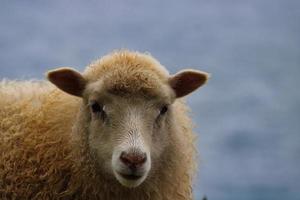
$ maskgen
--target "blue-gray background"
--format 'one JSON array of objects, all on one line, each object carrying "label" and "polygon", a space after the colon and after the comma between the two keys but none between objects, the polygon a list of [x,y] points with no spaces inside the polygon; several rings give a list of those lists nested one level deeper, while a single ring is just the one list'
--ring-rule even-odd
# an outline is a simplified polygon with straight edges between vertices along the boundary
[{"label": "blue-gray background", "polygon": [[199,199],[206,194],[208,199],[229,200],[283,199],[300,200],[300,108],[300,0],[257,0],[241,1],[225,0],[210,1],[200,0],[188,1],[154,0],[142,1],[138,0],[116,1],[112,0],[102,1],[68,1],[62,0],[40,1],[2,1],[0,3],[0,78],[23,79],[35,78],[42,79],[45,71],[57,66],[73,66],[80,70],[91,61],[117,48],[127,48],[144,52],[148,51],[173,73],[186,67],[200,69],[211,73],[212,77],[208,84],[188,98],[200,137],[198,147],[201,153],[201,163],[194,190],[195,198]]}]

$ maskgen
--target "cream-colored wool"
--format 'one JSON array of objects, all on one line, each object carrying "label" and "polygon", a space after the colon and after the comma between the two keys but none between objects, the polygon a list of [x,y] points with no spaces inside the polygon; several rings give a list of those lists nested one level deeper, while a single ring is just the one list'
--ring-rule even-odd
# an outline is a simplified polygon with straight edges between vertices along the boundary
[{"label": "cream-colored wool", "polygon": [[[192,199],[192,180],[195,169],[195,137],[185,104],[181,99],[176,98],[176,94],[169,85],[171,77],[165,69],[153,58],[149,55],[126,51],[116,51],[89,65],[83,74],[86,85],[81,98],[66,94],[48,82],[29,81],[25,82],[4,81],[0,82],[0,199],[90,199],[113,200],[185,200]],[[152,167],[146,180],[136,188],[127,188],[120,184],[112,174],[106,172],[91,149],[88,137],[88,117],[82,113],[86,110],[88,98],[104,90],[110,92],[121,98],[133,98],[137,96],[145,100],[153,98],[162,99],[172,104],[169,109],[165,125],[167,130],[164,137],[168,141],[161,141],[163,147],[152,150],[159,151],[159,157],[153,158]]]}]

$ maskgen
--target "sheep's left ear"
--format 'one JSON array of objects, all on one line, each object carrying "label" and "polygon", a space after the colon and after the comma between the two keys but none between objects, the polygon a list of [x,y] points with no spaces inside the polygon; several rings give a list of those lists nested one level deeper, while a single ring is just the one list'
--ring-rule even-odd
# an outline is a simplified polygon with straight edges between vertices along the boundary
[{"label": "sheep's left ear", "polygon": [[86,85],[86,82],[83,76],[78,72],[71,68],[67,68],[65,67],[63,68],[59,68],[48,72],[47,75],[48,80],[58,87],[60,89],[69,94],[81,97]]},{"label": "sheep's left ear", "polygon": [[179,98],[185,96],[194,91],[198,88],[204,84],[205,84],[209,77],[209,75],[208,73],[196,70],[184,70],[177,73],[169,78],[169,83],[170,85],[173,89],[175,93],[177,98]]}]

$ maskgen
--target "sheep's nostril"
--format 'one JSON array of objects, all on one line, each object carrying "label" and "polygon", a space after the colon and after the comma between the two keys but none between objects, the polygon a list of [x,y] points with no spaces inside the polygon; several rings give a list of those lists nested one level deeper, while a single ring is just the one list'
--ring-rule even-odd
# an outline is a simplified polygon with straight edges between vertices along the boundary
[{"label": "sheep's nostril", "polygon": [[142,166],[147,160],[147,158],[146,153],[130,153],[122,152],[120,158],[120,159],[124,164],[132,169],[134,169]]}]

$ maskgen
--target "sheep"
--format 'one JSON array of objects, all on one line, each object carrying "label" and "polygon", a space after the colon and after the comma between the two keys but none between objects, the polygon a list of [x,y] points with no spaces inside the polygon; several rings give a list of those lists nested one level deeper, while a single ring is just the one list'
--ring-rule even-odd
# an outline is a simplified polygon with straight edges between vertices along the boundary
[{"label": "sheep", "polygon": [[192,180],[196,167],[195,154],[196,156],[195,137],[192,123],[188,114],[188,109],[182,97],[186,96],[204,84],[208,78],[208,74],[204,72],[195,70],[184,70],[172,75],[155,59],[151,55],[125,50],[119,50],[111,53],[92,63],[81,73],[71,68],[63,67],[48,72],[47,77],[50,82],[40,81],[1,81],[0,89],[0,199],[60,199],[143,200],[185,200],[192,199]]}]

